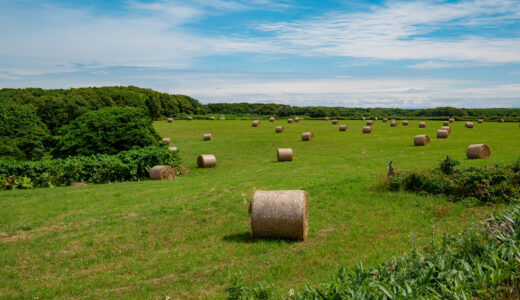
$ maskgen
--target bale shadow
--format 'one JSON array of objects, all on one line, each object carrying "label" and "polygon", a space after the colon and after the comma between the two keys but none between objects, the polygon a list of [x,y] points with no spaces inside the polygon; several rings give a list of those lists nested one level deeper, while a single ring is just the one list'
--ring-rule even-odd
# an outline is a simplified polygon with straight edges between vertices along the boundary
[{"label": "bale shadow", "polygon": [[256,243],[260,241],[272,243],[278,243],[282,242],[291,244],[299,241],[289,239],[279,238],[259,238],[253,239],[253,238],[250,232],[243,232],[245,233],[240,233],[227,235],[222,238],[223,241],[237,243]]}]

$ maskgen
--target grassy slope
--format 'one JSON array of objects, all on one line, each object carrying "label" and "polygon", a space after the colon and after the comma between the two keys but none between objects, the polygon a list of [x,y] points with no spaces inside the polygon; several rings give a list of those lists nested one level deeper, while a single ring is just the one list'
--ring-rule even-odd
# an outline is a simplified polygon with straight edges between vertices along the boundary
[{"label": "grassy slope", "polygon": [[[452,124],[453,134],[446,140],[435,139],[435,133],[442,123],[429,121],[426,129],[418,129],[418,121],[411,121],[409,126],[390,127],[388,123],[377,122],[371,135],[362,135],[362,121],[342,121],[350,126],[348,132],[339,132],[337,126],[325,121],[306,121],[291,124],[281,121],[271,123],[263,120],[259,128],[251,128],[251,121],[177,121],[172,124],[164,122],[154,124],[163,136],[172,138],[191,173],[171,181],[151,181],[88,186],[84,188],[59,188],[0,192],[0,296],[5,297],[118,298],[156,298],[167,295],[177,298],[219,297],[225,287],[228,273],[242,271],[247,281],[269,281],[277,285],[277,293],[286,294],[289,288],[302,286],[303,282],[318,283],[332,275],[340,264],[352,265],[357,264],[372,265],[410,249],[410,233],[414,233],[416,244],[425,244],[431,235],[431,224],[435,224],[435,234],[455,232],[469,222],[486,216],[492,207],[468,208],[437,198],[404,193],[388,193],[375,190],[373,185],[385,175],[387,163],[393,159],[395,170],[433,168],[448,154],[461,161],[463,166],[511,162],[520,156],[520,130],[517,124],[484,123],[467,130],[462,122]],[[252,242],[249,237],[250,227],[247,208],[254,189],[306,189],[309,193],[309,238],[303,243],[266,240]],[[465,148],[472,143],[487,143],[493,153],[489,160],[465,160]],[[196,155],[214,153],[219,164],[213,169],[196,169]],[[276,163],[276,147],[293,147],[294,162]],[[425,147],[413,147],[413,135],[430,134],[432,145]],[[316,140],[301,143],[300,134],[312,130]],[[214,141],[202,142],[202,133],[213,133]],[[273,128],[278,125],[286,126],[285,134],[275,134]]]}]

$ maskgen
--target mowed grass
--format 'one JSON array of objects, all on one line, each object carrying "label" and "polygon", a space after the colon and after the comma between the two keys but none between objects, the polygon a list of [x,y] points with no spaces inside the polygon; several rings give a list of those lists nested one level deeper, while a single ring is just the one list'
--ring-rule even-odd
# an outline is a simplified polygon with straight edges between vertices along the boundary
[{"label": "mowed grass", "polygon": [[[426,245],[433,234],[438,237],[445,233],[456,233],[467,224],[484,218],[493,210],[500,210],[500,206],[484,206],[472,208],[438,197],[380,191],[376,186],[386,174],[388,161],[393,161],[395,170],[434,169],[447,154],[462,162],[462,167],[500,163],[510,163],[520,157],[520,129],[517,124],[476,123],[474,129],[464,128],[464,122],[455,122],[449,139],[436,139],[436,130],[442,126],[441,121],[429,121],[426,129],[418,129],[418,121],[411,121],[409,126],[390,127],[389,123],[375,122],[373,134],[361,134],[365,122],[348,120],[334,126],[328,121],[305,121],[289,124],[282,120],[272,123],[263,120],[258,128],[253,128],[250,121],[192,121],[158,122],[154,124],[162,136],[171,137],[190,173],[172,181],[147,181],[71,187],[0,192],[0,298],[117,298],[156,299],[167,296],[174,298],[222,298],[229,274],[240,272],[250,286],[263,281],[273,283],[278,297],[287,295],[289,288],[303,288],[305,283],[317,284],[330,278],[340,266],[374,265],[417,246]],[[309,192],[309,236],[305,242],[278,240],[251,240],[248,207],[255,189],[303,189]],[[474,143],[487,143],[491,149],[491,158],[487,160],[466,160],[465,153],[467,146]],[[196,169],[196,159],[199,154],[215,154],[218,167],[210,169]],[[277,147],[292,147],[295,154],[292,162],[276,163]],[[425,147],[413,147],[413,137],[418,134],[429,134],[432,144]],[[310,142],[301,142],[301,133],[312,130],[316,138]],[[202,142],[202,133],[213,133],[213,141]],[[274,128],[279,125],[286,127],[283,134],[274,134]],[[338,132],[339,124],[348,124],[348,132]]]}]

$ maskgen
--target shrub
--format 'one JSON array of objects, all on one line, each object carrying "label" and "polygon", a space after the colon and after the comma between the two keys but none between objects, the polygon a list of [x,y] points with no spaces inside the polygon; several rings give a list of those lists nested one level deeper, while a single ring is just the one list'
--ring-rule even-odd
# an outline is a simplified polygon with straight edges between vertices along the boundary
[{"label": "shrub", "polygon": [[[25,162],[8,161],[0,162],[0,189],[5,189],[60,186],[66,186],[76,182],[97,183],[104,183],[120,181],[133,181],[148,178],[149,170],[156,165],[163,165],[178,166],[180,162],[176,152],[169,151],[163,147],[150,147],[122,152],[116,155],[111,155],[101,154],[89,156],[81,156],[69,157],[65,159],[56,159],[47,161]],[[14,181],[23,179],[25,181],[18,183]]]},{"label": "shrub", "polygon": [[111,154],[115,154],[121,151],[129,150],[135,147],[143,147],[153,145],[157,145],[157,141],[160,137],[154,129],[150,120],[143,111],[135,108],[125,107],[110,107],[86,113],[60,129],[61,136],[53,153],[57,157],[64,157],[78,155]]}]

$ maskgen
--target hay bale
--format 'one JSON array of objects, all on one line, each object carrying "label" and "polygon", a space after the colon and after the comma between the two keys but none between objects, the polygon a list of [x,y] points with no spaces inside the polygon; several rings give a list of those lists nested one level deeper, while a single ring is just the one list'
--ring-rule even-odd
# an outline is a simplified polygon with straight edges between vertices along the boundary
[{"label": "hay bale", "polygon": [[167,121],[168,123],[172,123],[174,119],[172,118],[168,118]]},{"label": "hay bale", "polygon": [[469,146],[468,147],[466,152],[468,160],[469,159],[485,159],[490,157],[490,151],[489,147],[485,144],[473,144]]},{"label": "hay bale", "polygon": [[391,121],[390,124],[391,127],[396,127],[397,126],[397,122],[395,121]]},{"label": "hay bale", "polygon": [[372,120],[368,120],[366,123],[366,125],[370,125],[368,126],[373,125],[373,121]]},{"label": "hay bale", "polygon": [[175,169],[167,165],[158,165],[160,166],[155,166],[150,170],[149,174],[149,178],[152,180],[175,179]]},{"label": "hay bale", "polygon": [[447,121],[443,121],[443,126],[449,126],[450,122],[449,120]]},{"label": "hay bale", "polygon": [[484,121],[483,119],[478,119],[478,123],[482,124]]},{"label": "hay bale", "polygon": [[326,121],[329,121],[330,120],[329,117],[324,117],[325,122]]},{"label": "hay bale", "polygon": [[372,133],[372,127],[368,126],[364,126],[362,132],[365,133]]},{"label": "hay bale", "polygon": [[428,136],[426,135],[418,135],[414,137],[414,145],[417,146],[425,146],[430,144],[430,140]]},{"label": "hay bale", "polygon": [[277,126],[275,129],[275,133],[283,133],[284,131],[284,127],[280,126]]},{"label": "hay bale", "polygon": [[286,238],[304,241],[306,238],[308,230],[308,195],[306,191],[300,190],[291,190],[263,191],[259,190],[254,193],[252,201],[249,208],[251,218],[252,238]]},{"label": "hay bale", "polygon": [[347,125],[340,125],[339,127],[339,131],[347,131],[348,128]]},{"label": "hay bale", "polygon": [[500,119],[499,121],[500,123],[504,123],[504,119]]},{"label": "hay bale", "polygon": [[381,121],[386,122],[389,120],[387,118],[382,118],[384,119]]},{"label": "hay bale", "polygon": [[288,123],[292,123],[295,121],[292,119],[288,119]]},{"label": "hay bale", "polygon": [[377,121],[378,119],[378,117],[374,117],[374,120]]},{"label": "hay bale", "polygon": [[312,141],[314,138],[314,134],[311,132],[306,132],[302,134],[302,141]]},{"label": "hay bale", "polygon": [[366,120],[366,118],[364,117],[362,117],[361,120]]},{"label": "hay bale", "polygon": [[206,155],[199,155],[197,160],[197,164],[199,168],[208,168],[215,167],[216,165],[216,157],[213,155],[208,154]]},{"label": "hay bale", "polygon": [[294,119],[295,122],[299,122],[300,120],[301,119],[297,117],[295,118]]},{"label": "hay bale", "polygon": [[275,118],[274,117],[270,117],[269,120],[270,122],[274,122],[275,120]]},{"label": "hay bale", "polygon": [[75,182],[77,183],[73,183],[69,186],[74,187],[82,187],[89,186],[85,183],[81,182]]},{"label": "hay bale", "polygon": [[189,116],[188,118],[187,116],[187,120],[193,120],[193,117]]},{"label": "hay bale", "polygon": [[437,131],[437,138],[448,138],[449,134],[450,133],[446,130],[440,129]]},{"label": "hay bale", "polygon": [[405,120],[403,122],[402,120],[402,125],[407,126],[409,125],[409,121]]},{"label": "hay bale", "polygon": [[212,139],[212,134],[208,133],[207,134],[203,134],[203,140],[206,141],[211,141]]},{"label": "hay bale", "polygon": [[217,119],[213,116],[212,116],[208,119],[211,120],[215,120]]},{"label": "hay bale", "polygon": [[163,138],[160,142],[160,143],[168,145],[170,145],[172,142],[170,138]]},{"label": "hay bale", "polygon": [[454,118],[450,118],[449,121],[451,123],[455,122],[455,119]]},{"label": "hay bale", "polygon": [[252,123],[252,127],[258,127],[260,123],[260,121],[258,120],[254,120]]},{"label": "hay bale", "polygon": [[441,126],[441,130],[444,130],[448,131],[448,134],[451,134],[451,127],[447,126],[443,126],[442,128]]},{"label": "hay bale", "polygon": [[168,147],[168,150],[174,152],[172,151],[176,151],[179,149],[176,147]]},{"label": "hay bale", "polygon": [[278,148],[277,151],[277,160],[280,161],[292,161],[293,152],[291,148]]},{"label": "hay bale", "polygon": [[426,122],[419,122],[419,128],[426,128]]},{"label": "hay bale", "polygon": [[334,125],[338,123],[338,121],[339,120],[336,119],[332,120],[332,124],[334,124]]},{"label": "hay bale", "polygon": [[466,122],[465,125],[466,128],[474,128],[474,123],[472,122]]}]

